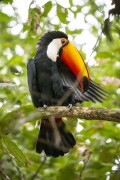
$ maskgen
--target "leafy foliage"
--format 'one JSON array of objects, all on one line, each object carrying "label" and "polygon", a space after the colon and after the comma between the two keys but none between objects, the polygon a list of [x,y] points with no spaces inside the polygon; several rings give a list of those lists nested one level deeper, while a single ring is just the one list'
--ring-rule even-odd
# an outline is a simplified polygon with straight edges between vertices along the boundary
[{"label": "leafy foliage", "polygon": [[[104,8],[107,4],[100,4],[96,1],[87,1],[87,0],[78,2],[73,0],[70,0],[67,8],[60,4],[60,1],[49,1],[40,8],[34,1],[30,4],[28,12],[29,12],[27,23],[22,22],[17,10],[11,0],[0,1],[0,11],[1,42],[0,53],[0,159],[0,173],[3,172],[11,178],[9,179],[20,179],[21,175],[25,179],[40,179],[59,180],[68,178],[69,179],[92,179],[106,179],[115,180],[120,179],[120,124],[100,121],[86,121],[74,118],[65,119],[67,126],[73,133],[77,141],[76,147],[68,154],[57,159],[51,158],[44,159],[44,154],[38,155],[35,151],[35,146],[38,134],[38,130],[35,126],[37,120],[40,120],[40,116],[36,109],[33,106],[31,101],[27,84],[27,80],[26,65],[29,58],[34,57],[36,49],[36,43],[43,33],[49,30],[64,30],[73,42],[84,32],[88,30],[93,36],[98,38],[104,22]],[[119,36],[118,32],[120,25],[117,17],[113,17],[113,21],[114,26],[110,30],[110,34],[112,35],[113,41],[109,42],[106,37],[102,35],[99,42],[94,51],[95,53],[95,59],[99,66],[93,66],[89,68],[91,76],[93,79],[103,85],[105,89],[109,92],[109,96],[103,104],[98,103],[94,104],[86,101],[82,106],[105,107],[103,108],[120,109],[120,59]],[[78,42],[77,47],[86,59],[84,48],[84,43]],[[4,8],[8,6],[13,8],[14,15],[9,15],[9,12],[4,11]],[[77,18],[77,22],[76,27],[74,24]],[[14,163],[14,157],[17,164]]]},{"label": "leafy foliage", "polygon": [[4,135],[3,137],[2,135],[2,142],[7,150],[7,152],[9,152],[13,157],[14,155],[14,157],[16,160],[18,164],[19,165],[23,166],[26,165],[26,159],[23,153],[22,152],[14,142],[12,141],[11,140],[9,137]]}]

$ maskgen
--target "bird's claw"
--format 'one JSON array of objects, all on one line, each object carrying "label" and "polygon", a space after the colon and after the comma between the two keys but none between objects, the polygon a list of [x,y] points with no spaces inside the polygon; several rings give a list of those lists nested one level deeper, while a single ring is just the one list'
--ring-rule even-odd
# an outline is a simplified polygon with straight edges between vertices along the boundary
[{"label": "bird's claw", "polygon": [[68,108],[71,110],[73,106],[72,104],[68,104]]}]

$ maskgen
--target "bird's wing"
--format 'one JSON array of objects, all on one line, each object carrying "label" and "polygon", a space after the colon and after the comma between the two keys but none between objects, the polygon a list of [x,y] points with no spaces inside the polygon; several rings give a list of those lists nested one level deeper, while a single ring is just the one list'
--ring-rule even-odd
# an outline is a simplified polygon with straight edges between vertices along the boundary
[{"label": "bird's wing", "polygon": [[74,93],[73,92],[73,97],[76,103],[77,102],[89,101],[96,102],[103,102],[103,101],[107,95],[107,92],[99,85],[92,80],[90,80],[90,84],[88,90],[86,92],[82,93],[80,88],[79,83],[74,75],[69,69],[62,61],[63,60],[58,59],[58,69],[61,79],[63,86],[68,87],[72,89]]},{"label": "bird's wing", "polygon": [[37,84],[36,77],[36,71],[35,64],[33,59],[31,59],[28,61],[27,68],[27,72],[28,82],[29,90],[31,95],[32,101],[35,107],[40,107],[40,101],[39,103],[40,96]]}]

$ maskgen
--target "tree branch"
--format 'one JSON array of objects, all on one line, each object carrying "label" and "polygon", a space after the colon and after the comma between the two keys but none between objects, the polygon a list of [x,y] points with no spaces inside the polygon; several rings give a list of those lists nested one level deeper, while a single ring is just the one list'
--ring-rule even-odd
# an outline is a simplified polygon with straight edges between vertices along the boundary
[{"label": "tree branch", "polygon": [[[53,116],[56,117],[74,117],[87,120],[101,120],[120,123],[120,110],[115,110],[102,108],[98,108],[80,107],[76,107],[76,106],[71,109],[67,107],[61,106],[57,106],[47,107],[47,109],[43,108],[41,108],[35,109],[28,106],[22,106],[22,107],[9,113],[5,116],[4,116],[0,122],[0,133],[3,134],[7,134],[22,125],[33,120],[37,120],[41,118],[49,118]],[[14,127],[13,124],[13,119],[15,119],[14,123]],[[28,112],[26,113],[26,108]]]},{"label": "tree branch", "polygon": [[80,107],[74,107],[71,109],[67,107],[61,106],[55,106],[51,107],[46,108],[48,109],[38,108],[38,112],[39,111],[42,118],[47,118],[51,116],[58,117],[75,117],[88,120],[104,120],[108,121],[119,122],[120,124],[120,110],[116,110],[101,108],[96,108]]}]

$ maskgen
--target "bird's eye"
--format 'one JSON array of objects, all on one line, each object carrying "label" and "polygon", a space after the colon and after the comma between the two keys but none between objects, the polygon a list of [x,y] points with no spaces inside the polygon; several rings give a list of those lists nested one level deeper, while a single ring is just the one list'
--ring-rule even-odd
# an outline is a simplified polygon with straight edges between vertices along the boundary
[{"label": "bird's eye", "polygon": [[61,40],[61,44],[64,44],[65,42],[65,40]]}]

